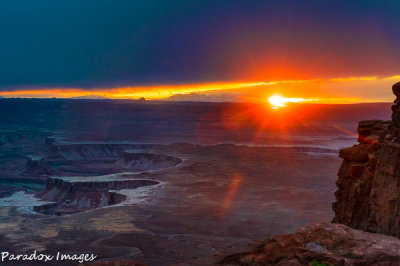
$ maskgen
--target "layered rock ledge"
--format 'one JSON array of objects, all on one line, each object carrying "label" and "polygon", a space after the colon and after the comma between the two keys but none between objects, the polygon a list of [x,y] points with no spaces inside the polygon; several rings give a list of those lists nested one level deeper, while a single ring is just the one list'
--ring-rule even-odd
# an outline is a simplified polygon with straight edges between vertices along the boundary
[{"label": "layered rock ledge", "polygon": [[[335,215],[333,222],[345,224],[356,229],[400,237],[400,168],[398,167],[400,163],[400,106],[397,98],[392,108],[393,113],[391,121],[383,121],[375,120],[361,121],[358,126],[359,137],[358,138],[359,144],[352,147],[341,150],[340,155],[343,161],[338,174],[338,179],[337,183],[338,189],[335,193],[336,201],[333,205]],[[393,93],[398,97],[399,93],[400,82],[393,86]]]}]

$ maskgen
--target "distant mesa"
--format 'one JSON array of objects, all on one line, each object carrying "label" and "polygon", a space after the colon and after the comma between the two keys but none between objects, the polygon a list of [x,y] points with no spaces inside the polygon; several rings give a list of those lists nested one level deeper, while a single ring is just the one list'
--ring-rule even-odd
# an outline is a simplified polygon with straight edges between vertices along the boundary
[{"label": "distant mesa", "polygon": [[74,97],[69,98],[71,99],[109,99],[109,98],[104,96],[91,94],[90,95],[86,95]]},{"label": "distant mesa", "polygon": [[[184,161],[180,158],[168,155],[150,153],[141,151],[144,146],[140,145],[114,144],[55,144],[49,143],[50,156],[44,159],[40,158],[29,159],[24,167],[23,175],[48,175],[46,190],[35,193],[38,198],[50,203],[34,207],[34,211],[42,214],[62,216],[92,209],[118,204],[133,197],[125,190],[131,190],[141,187],[148,187],[158,185],[158,181],[146,179],[135,179],[133,174],[167,169],[177,166]],[[130,152],[124,151],[130,147]]]},{"label": "distant mesa", "polygon": [[184,101],[203,102],[236,102],[240,100],[241,94],[235,93],[218,93],[208,94],[194,93],[191,93],[187,94],[175,94],[167,98],[166,100],[171,101]]},{"label": "distant mesa", "polygon": [[141,187],[158,185],[160,183],[154,180],[140,179],[114,179],[110,177],[104,176],[104,181],[90,181],[83,180],[78,182],[65,180],[58,178],[51,177],[47,179],[46,190],[36,194],[37,197],[50,203],[34,207],[34,211],[41,214],[61,216],[97,208],[114,205],[115,205],[124,201],[128,198],[124,193],[119,191],[130,189],[135,189]]}]

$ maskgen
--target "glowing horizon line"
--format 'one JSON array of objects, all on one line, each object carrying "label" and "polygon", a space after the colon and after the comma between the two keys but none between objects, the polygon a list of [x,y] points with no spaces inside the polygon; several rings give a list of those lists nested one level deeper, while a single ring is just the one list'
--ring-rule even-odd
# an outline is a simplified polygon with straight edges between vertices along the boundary
[{"label": "glowing horizon line", "polygon": [[[327,81],[328,82],[342,82],[361,81],[366,82],[370,81],[400,79],[400,75],[386,76],[388,77],[367,76],[339,78],[317,79],[282,80],[266,82],[262,81],[256,82],[225,82],[204,83],[177,85],[140,86],[132,86],[109,88],[88,89],[76,88],[60,88],[28,89],[0,92],[0,96],[28,98],[50,98],[54,97],[61,98],[66,98],[94,96],[101,96],[113,99],[138,99],[143,97],[152,100],[165,100],[174,95],[207,92],[216,92],[227,90],[234,90],[242,88],[247,88],[259,86],[268,86],[280,84],[286,84],[307,83]],[[355,99],[351,97],[331,97],[331,99]],[[357,98],[357,102],[367,102],[376,100],[361,99]],[[319,98],[315,101],[323,102],[329,98]],[[333,100],[327,100],[330,102]]]}]

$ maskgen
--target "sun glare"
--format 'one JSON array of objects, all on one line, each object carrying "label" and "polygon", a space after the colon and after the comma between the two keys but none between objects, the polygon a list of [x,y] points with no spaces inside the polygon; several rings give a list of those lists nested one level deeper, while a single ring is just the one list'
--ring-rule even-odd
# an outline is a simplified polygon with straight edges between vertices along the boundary
[{"label": "sun glare", "polygon": [[287,103],[292,102],[298,102],[307,101],[306,99],[300,98],[287,98],[277,94],[273,95],[268,98],[268,102],[271,104],[272,108],[273,109],[277,109],[281,107],[285,107]]}]

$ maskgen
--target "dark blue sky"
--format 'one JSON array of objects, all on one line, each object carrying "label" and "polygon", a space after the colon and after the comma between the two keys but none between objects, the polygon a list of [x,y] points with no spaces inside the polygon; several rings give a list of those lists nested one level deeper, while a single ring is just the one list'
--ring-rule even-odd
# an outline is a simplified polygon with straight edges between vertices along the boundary
[{"label": "dark blue sky", "polygon": [[74,0],[62,1],[46,0],[1,0],[0,5],[0,89],[7,90],[34,87],[82,87],[86,88],[152,84],[166,84],[223,81],[241,81],[331,77],[345,77],[358,75],[391,75],[400,73],[400,1],[337,1],[278,0],[274,1],[188,1],[144,1],[98,0],[94,1]]}]

